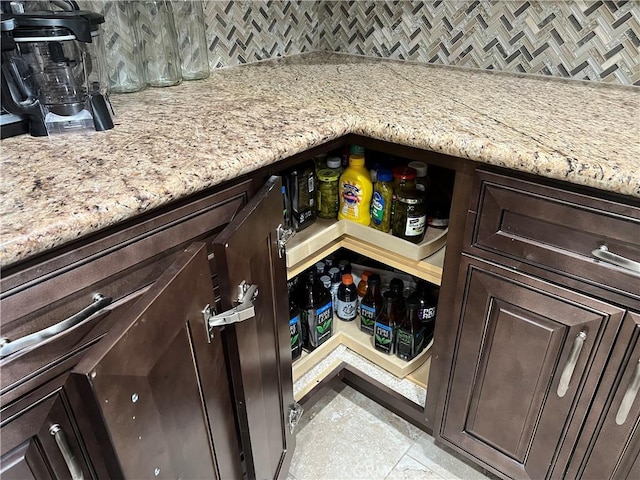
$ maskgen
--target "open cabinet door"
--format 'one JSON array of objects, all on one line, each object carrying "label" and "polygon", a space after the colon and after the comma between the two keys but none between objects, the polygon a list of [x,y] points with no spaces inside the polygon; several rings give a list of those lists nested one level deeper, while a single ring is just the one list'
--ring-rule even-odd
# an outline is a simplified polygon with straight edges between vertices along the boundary
[{"label": "open cabinet door", "polygon": [[174,478],[189,479],[227,479],[242,478],[238,437],[235,422],[228,369],[220,332],[215,332],[210,344],[202,313],[207,304],[214,305],[214,295],[205,244],[195,243],[182,253],[171,266],[86,355],[73,371],[65,388],[71,388],[79,398],[77,416],[90,458],[100,456],[106,466],[112,479]]},{"label": "open cabinet door", "polygon": [[290,340],[288,316],[288,297],[286,283],[286,265],[278,250],[277,228],[283,221],[283,208],[280,179],[272,176],[265,185],[215,239],[214,250],[223,306],[230,309],[238,299],[238,286],[243,283],[258,286],[258,295],[254,298],[255,317],[233,325],[224,331],[231,368],[244,455],[248,477],[260,479],[286,478],[294,448],[293,426],[298,412],[293,400]]}]

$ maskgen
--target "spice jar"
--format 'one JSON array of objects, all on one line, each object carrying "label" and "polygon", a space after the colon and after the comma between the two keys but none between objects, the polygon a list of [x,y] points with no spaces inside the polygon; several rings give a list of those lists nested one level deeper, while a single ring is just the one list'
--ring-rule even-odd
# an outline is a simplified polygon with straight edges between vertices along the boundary
[{"label": "spice jar", "polygon": [[330,160],[327,168],[323,168],[317,171],[318,185],[318,216],[324,218],[336,218],[339,210],[339,180],[341,172],[339,159],[336,168],[333,168],[329,165],[336,165]]},{"label": "spice jar", "polygon": [[394,212],[392,232],[394,236],[407,240],[413,243],[419,243],[423,240],[426,228],[426,212],[422,193],[414,189],[412,190],[402,190],[396,193],[397,199],[395,212]]}]

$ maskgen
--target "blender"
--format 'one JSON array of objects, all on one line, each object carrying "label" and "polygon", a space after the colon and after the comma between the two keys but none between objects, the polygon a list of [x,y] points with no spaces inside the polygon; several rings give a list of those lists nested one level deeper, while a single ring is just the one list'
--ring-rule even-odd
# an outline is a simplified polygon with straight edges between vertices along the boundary
[{"label": "blender", "polygon": [[104,48],[99,25],[104,22],[104,17],[98,13],[80,10],[62,11],[45,10],[11,14],[11,19],[3,17],[3,44],[6,37],[11,37],[14,45],[2,49],[2,107],[12,113],[25,115],[29,120],[30,133],[35,136],[86,129],[105,130],[113,128],[112,108],[109,102]]}]

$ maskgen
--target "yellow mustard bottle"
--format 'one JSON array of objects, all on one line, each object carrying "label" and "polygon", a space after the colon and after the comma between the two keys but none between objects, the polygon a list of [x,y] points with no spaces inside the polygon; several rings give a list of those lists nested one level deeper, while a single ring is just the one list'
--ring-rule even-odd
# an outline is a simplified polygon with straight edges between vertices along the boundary
[{"label": "yellow mustard bottle", "polygon": [[370,223],[370,207],[373,191],[373,186],[369,172],[365,166],[365,159],[363,155],[353,154],[349,158],[349,165],[342,174],[339,181],[339,206],[338,219],[345,219],[359,223],[368,226]]}]

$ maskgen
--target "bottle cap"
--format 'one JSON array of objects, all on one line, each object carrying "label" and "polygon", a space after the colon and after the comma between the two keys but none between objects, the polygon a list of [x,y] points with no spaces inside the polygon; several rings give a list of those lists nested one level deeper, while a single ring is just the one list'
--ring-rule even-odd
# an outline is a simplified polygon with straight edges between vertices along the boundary
[{"label": "bottle cap", "polygon": [[416,177],[416,173],[415,169],[408,167],[395,167],[393,170],[393,177],[398,179],[405,180],[414,180]]},{"label": "bottle cap", "polygon": [[428,166],[426,163],[419,161],[413,161],[408,164],[408,167],[412,168],[417,171],[416,172],[418,177],[426,177],[427,175],[428,170]]},{"label": "bottle cap", "polygon": [[351,145],[349,150],[350,154],[354,154],[364,156],[365,152],[365,148],[358,145]]},{"label": "bottle cap", "polygon": [[329,157],[326,163],[328,168],[340,168],[342,164],[342,162],[341,158],[337,157]]},{"label": "bottle cap", "polygon": [[361,280],[365,281],[365,283],[368,279],[371,274],[372,276],[372,272],[371,272],[367,270],[363,272],[361,276]]},{"label": "bottle cap", "polygon": [[321,284],[322,283],[325,287],[326,288],[330,288],[331,284],[331,279],[328,275],[324,275],[320,277]]},{"label": "bottle cap", "polygon": [[365,159],[363,155],[351,154],[349,157],[349,165],[352,166],[364,166],[365,162]]},{"label": "bottle cap", "polygon": [[317,172],[318,180],[325,182],[337,182],[340,176],[340,172],[334,169],[327,168],[325,169],[321,169]]},{"label": "bottle cap", "polygon": [[353,278],[351,274],[347,273],[342,275],[342,283],[346,285],[350,285],[353,284]]},{"label": "bottle cap", "polygon": [[386,169],[381,169],[377,171],[377,180],[380,181],[385,182],[389,182],[393,180],[393,175],[391,171]]}]

